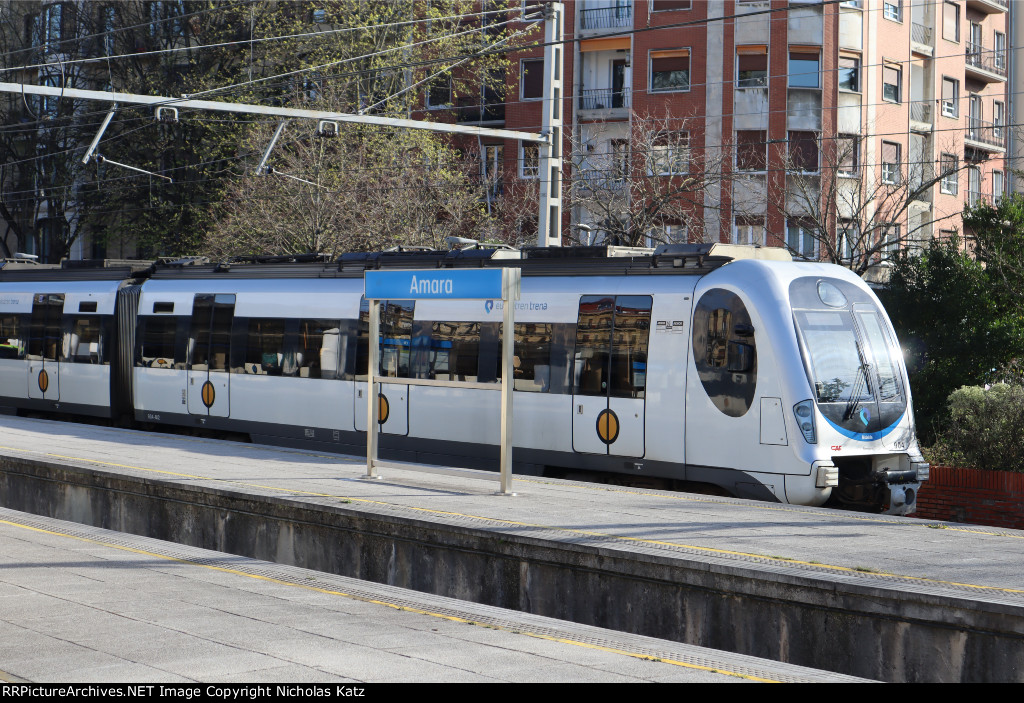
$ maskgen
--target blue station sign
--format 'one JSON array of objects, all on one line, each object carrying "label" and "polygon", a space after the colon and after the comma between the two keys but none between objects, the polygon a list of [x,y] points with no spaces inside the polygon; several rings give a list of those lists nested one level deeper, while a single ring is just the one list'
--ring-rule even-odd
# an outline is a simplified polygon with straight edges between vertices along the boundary
[{"label": "blue station sign", "polygon": [[474,269],[464,270],[433,269],[429,270],[366,271],[364,279],[364,298],[372,300],[397,299],[502,299],[502,269]]}]

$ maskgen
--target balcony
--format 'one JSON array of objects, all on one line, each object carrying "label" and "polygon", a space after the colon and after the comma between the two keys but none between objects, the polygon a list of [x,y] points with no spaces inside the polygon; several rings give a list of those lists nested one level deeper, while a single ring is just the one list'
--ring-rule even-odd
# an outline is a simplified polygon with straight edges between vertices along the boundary
[{"label": "balcony", "polygon": [[585,9],[580,12],[580,28],[582,32],[595,33],[606,30],[632,26],[632,5],[617,5],[616,6],[590,9]]},{"label": "balcony", "polygon": [[930,131],[932,123],[932,101],[915,101],[910,103],[910,118],[912,123],[918,123],[918,125],[911,124],[912,131]]},{"label": "balcony", "polygon": [[1006,146],[1006,126],[994,124],[974,117],[968,117],[968,128],[965,134],[965,145],[981,150],[993,152],[1005,152]]},{"label": "balcony", "polygon": [[966,4],[967,8],[980,11],[986,14],[994,14],[1008,11],[1009,5],[1008,0],[966,0]]},{"label": "balcony", "polygon": [[911,32],[912,50],[925,55],[931,56],[933,52],[933,32],[932,28],[925,25],[913,22],[911,28]]},{"label": "balcony", "polygon": [[618,192],[626,188],[628,180],[622,169],[616,168],[601,169],[597,168],[582,168],[576,171],[580,187],[590,192]]},{"label": "balcony", "polygon": [[611,89],[583,89],[580,98],[579,110],[599,110],[624,108],[629,109],[631,102],[631,97],[630,92],[624,91],[618,91]]},{"label": "balcony", "polygon": [[985,49],[980,45],[969,42],[966,45],[966,61],[965,72],[968,77],[974,78],[988,83],[1005,81],[1007,77],[1007,60],[1005,51]]}]

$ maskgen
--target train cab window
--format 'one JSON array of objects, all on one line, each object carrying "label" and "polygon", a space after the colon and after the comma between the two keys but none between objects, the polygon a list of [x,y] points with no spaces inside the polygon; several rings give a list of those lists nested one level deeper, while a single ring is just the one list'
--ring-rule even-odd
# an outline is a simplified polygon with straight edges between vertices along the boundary
[{"label": "train cab window", "polygon": [[178,333],[179,323],[179,318],[174,317],[152,316],[139,316],[138,328],[138,334],[140,341],[136,365],[149,368],[180,369],[184,367],[184,346]]},{"label": "train cab window", "polygon": [[244,357],[241,364],[233,364],[234,371],[252,375],[282,375],[285,361],[284,339],[285,335],[285,319],[248,319]]},{"label": "train cab window", "polygon": [[56,361],[61,347],[62,329],[62,319],[64,303],[64,294],[38,294],[34,296],[30,324],[27,354],[30,359],[43,359]]},{"label": "train cab window", "polygon": [[0,316],[0,359],[20,359],[25,357],[25,347],[22,335],[22,316],[13,314]]},{"label": "train cab window", "polygon": [[107,340],[109,336],[106,323],[109,318],[95,315],[66,318],[65,323],[63,359],[68,362],[94,364],[109,364],[106,352]]},{"label": "train cab window", "polygon": [[296,373],[299,377],[332,379],[338,377],[340,345],[340,322],[336,320],[299,320],[296,350],[294,354]]},{"label": "train cab window", "polygon": [[705,392],[719,410],[730,417],[740,417],[748,411],[753,400],[756,383],[756,352],[754,331],[748,311],[737,294],[723,289],[711,289],[703,294],[695,307],[693,323],[693,354],[699,377]]},{"label": "train cab window", "polygon": [[577,324],[574,366],[574,392],[578,395],[606,395],[612,397],[641,398],[645,396],[647,376],[647,359],[652,301],[651,296],[582,296]]}]

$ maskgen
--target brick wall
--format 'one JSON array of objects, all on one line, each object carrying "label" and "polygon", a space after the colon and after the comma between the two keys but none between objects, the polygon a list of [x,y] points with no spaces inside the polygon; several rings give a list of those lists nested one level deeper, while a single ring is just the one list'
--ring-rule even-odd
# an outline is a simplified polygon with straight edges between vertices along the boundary
[{"label": "brick wall", "polygon": [[918,509],[912,516],[924,519],[960,522],[1024,530],[1024,473],[1000,471],[988,471],[940,466],[931,466],[930,480],[923,484],[918,497]]}]

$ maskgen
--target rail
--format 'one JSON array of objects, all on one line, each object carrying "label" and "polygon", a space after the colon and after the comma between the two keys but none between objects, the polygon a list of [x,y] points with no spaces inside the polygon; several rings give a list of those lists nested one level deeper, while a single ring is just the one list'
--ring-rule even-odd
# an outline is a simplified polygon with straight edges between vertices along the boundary
[{"label": "rail", "polygon": [[632,25],[632,5],[617,5],[616,6],[583,10],[580,13],[580,21],[581,29],[602,29],[628,27]]},{"label": "rail", "polygon": [[585,89],[580,96],[580,105],[579,109],[586,110],[629,108],[631,105],[631,96],[629,91],[624,90],[602,89]]}]

